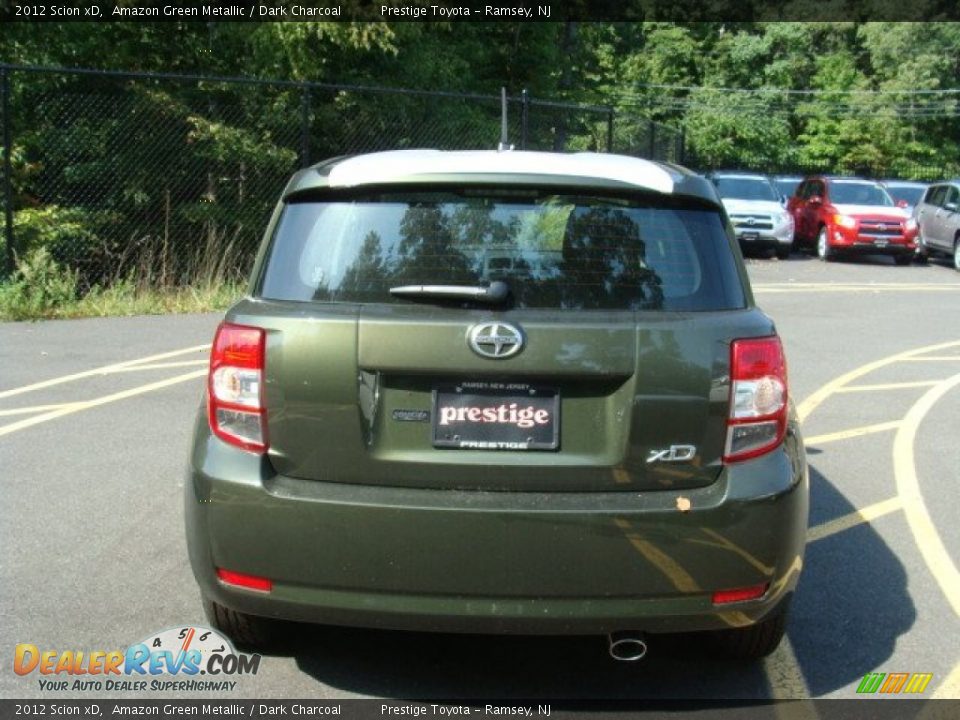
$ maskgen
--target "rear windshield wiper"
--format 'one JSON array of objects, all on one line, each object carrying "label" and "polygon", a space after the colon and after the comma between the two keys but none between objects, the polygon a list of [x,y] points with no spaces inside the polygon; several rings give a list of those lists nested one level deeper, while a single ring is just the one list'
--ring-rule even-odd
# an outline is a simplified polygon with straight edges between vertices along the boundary
[{"label": "rear windshield wiper", "polygon": [[451,285],[413,285],[399,286],[390,288],[390,294],[399,297],[422,298],[441,298],[462,299],[494,304],[505,301],[509,293],[509,287],[505,282],[497,280],[492,282],[487,286]]}]

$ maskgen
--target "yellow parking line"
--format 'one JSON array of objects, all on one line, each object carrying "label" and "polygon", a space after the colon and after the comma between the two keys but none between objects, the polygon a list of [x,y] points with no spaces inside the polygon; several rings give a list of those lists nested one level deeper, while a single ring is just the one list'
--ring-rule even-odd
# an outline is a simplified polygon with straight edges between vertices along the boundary
[{"label": "yellow parking line", "polygon": [[805,419],[825,400],[840,388],[846,386],[854,380],[882,367],[928,352],[960,346],[960,340],[925,346],[895,354],[860,366],[842,375],[827,383],[805,399],[797,408],[797,412],[801,421]]},{"label": "yellow parking line", "polygon": [[105,374],[134,365],[155,361],[186,354],[209,350],[209,343],[153,355],[100,367],[72,374],[54,378],[29,385],[0,392],[0,399],[17,395],[24,393],[49,387],[87,377]]},{"label": "yellow parking line", "polygon": [[955,355],[951,356],[927,356],[906,358],[905,360],[912,362],[941,361],[960,361],[960,355]]},{"label": "yellow parking line", "polygon": [[903,508],[903,504],[900,497],[894,497],[854,511],[848,514],[808,529],[807,542],[809,544],[849,529],[865,523],[869,523],[878,518],[894,512]]},{"label": "yellow parking line", "polygon": [[916,381],[881,384],[857,385],[840,388],[835,392],[839,393],[846,393],[876,391],[881,391],[924,387],[928,387],[938,384],[941,380],[934,380],[930,381]]},{"label": "yellow parking line", "polygon": [[849,429],[848,430],[805,438],[805,445],[820,445],[836,441],[853,438],[884,431],[897,429],[900,425],[900,421],[892,421],[890,422],[881,423]]},{"label": "yellow parking line", "polygon": [[956,699],[960,698],[960,662],[953,667],[948,675],[936,688],[932,696],[933,699]]},{"label": "yellow parking line", "polygon": [[938,401],[948,392],[960,385],[960,374],[956,374],[928,391],[911,407],[895,437],[893,447],[894,473],[898,494],[903,503],[909,525],[922,556],[956,614],[960,617],[960,574],[949,553],[945,547],[931,519],[919,487],[914,458],[914,441],[921,421]]},{"label": "yellow parking line", "polygon": [[51,420],[73,413],[156,390],[206,375],[208,370],[203,369],[140,386],[102,397],[69,405],[49,412],[0,427],[0,437]]}]

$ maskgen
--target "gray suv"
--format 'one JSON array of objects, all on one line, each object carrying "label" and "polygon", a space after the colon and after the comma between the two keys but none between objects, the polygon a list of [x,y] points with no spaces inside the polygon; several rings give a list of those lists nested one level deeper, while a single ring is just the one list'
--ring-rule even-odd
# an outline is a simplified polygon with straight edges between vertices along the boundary
[{"label": "gray suv", "polygon": [[931,185],[915,208],[914,216],[918,226],[918,256],[923,260],[932,253],[952,255],[955,269],[960,270],[960,199],[960,179],[948,182]]}]

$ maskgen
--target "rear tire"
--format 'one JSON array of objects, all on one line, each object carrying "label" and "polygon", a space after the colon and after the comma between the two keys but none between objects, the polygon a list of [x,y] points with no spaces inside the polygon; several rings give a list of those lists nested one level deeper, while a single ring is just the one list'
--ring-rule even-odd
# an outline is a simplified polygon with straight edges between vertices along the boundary
[{"label": "rear tire", "polygon": [[779,260],[785,260],[789,259],[791,252],[791,246],[778,246],[775,252],[776,256]]},{"label": "rear tire", "polygon": [[273,648],[282,643],[286,635],[286,625],[279,621],[247,614],[229,609],[204,597],[203,602],[205,614],[214,629],[221,631],[240,648],[254,650]]},{"label": "rear tire", "polygon": [[785,633],[789,612],[789,600],[785,600],[778,608],[760,622],[750,626],[712,632],[712,638],[719,651],[728,657],[739,660],[752,661],[761,659],[772,653],[779,645]]},{"label": "rear tire", "polygon": [[820,229],[817,240],[817,255],[822,261],[829,262],[834,260],[835,255],[833,250],[830,246],[827,229],[825,226]]}]

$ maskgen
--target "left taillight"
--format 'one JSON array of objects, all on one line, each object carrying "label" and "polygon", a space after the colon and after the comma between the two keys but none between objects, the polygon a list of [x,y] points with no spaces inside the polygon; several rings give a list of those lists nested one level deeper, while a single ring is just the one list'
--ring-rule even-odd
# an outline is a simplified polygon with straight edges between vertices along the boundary
[{"label": "left taillight", "polygon": [[782,442],[786,430],[788,406],[788,387],[786,362],[781,342],[777,336],[734,340],[731,345],[731,395],[724,458],[724,462],[736,462],[760,456],[774,449]]},{"label": "left taillight", "polygon": [[265,345],[265,331],[259,328],[228,323],[222,323],[217,329],[211,353],[208,381],[208,416],[211,429],[216,436],[228,443],[252,452],[263,453],[267,448],[265,413],[262,388],[263,384]]}]

